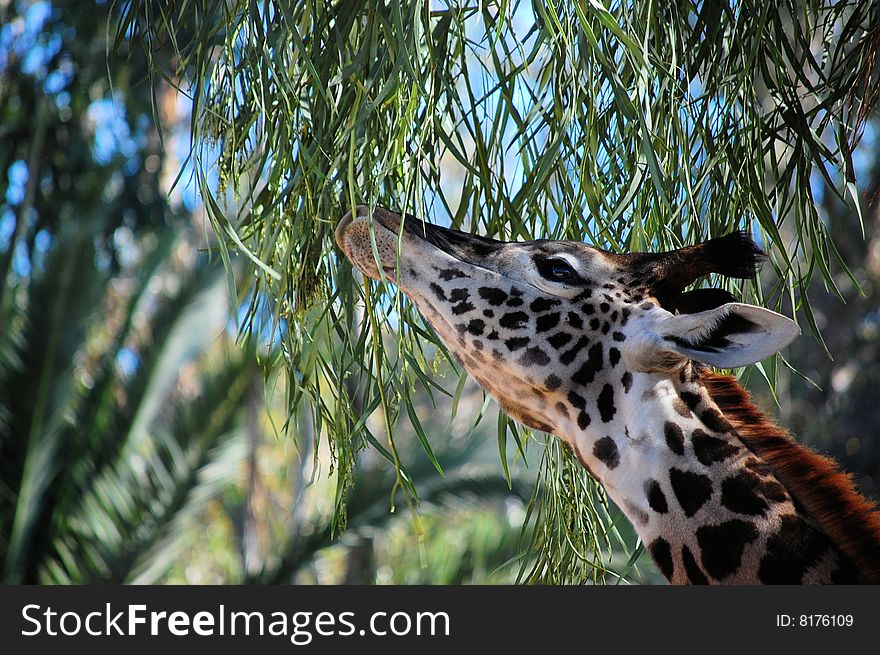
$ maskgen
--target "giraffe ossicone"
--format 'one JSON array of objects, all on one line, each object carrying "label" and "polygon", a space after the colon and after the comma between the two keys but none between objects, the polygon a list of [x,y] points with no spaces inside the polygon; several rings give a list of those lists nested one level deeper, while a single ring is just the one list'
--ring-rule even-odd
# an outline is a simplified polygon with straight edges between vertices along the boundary
[{"label": "giraffe ossicone", "polygon": [[763,255],[747,236],[737,233],[666,253],[615,254],[573,241],[504,242],[443,228],[379,208],[361,206],[341,219],[336,231],[337,243],[349,260],[369,278],[392,280],[415,305],[468,373],[497,400],[507,414],[531,428],[552,433],[562,439],[629,518],[664,576],[673,583],[880,583],[880,515],[833,463],[796,443],[789,434],[763,417],[734,379],[711,372],[705,365],[730,368],[757,362],[788,345],[800,333],[794,321],[764,308],[740,303],[727,291],[685,288],[710,272],[737,278],[752,277]]}]

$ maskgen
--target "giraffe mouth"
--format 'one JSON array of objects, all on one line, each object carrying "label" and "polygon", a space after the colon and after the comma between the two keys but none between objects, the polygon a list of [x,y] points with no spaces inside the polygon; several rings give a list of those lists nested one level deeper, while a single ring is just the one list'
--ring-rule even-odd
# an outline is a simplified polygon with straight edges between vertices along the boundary
[{"label": "giraffe mouth", "polygon": [[373,214],[374,220],[371,224],[368,207],[360,206],[355,211],[346,213],[339,222],[335,231],[336,242],[348,259],[367,276],[379,280],[384,277],[394,280],[397,267],[399,217],[395,220],[396,215],[377,207]]}]

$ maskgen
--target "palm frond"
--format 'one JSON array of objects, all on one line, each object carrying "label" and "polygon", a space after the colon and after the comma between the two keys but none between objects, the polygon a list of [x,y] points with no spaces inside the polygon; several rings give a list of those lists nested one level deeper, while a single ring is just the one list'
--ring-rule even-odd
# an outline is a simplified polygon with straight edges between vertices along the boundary
[{"label": "palm frond", "polygon": [[9,582],[21,581],[33,574],[28,565],[34,562],[35,545],[44,542],[37,534],[48,529],[47,512],[56,491],[54,484],[61,471],[59,453],[65,446],[63,438],[70,419],[69,411],[75,403],[76,391],[73,364],[95,306],[95,299],[106,279],[92,264],[94,257],[88,226],[72,226],[58,238],[58,242],[47,258],[44,271],[30,285],[21,336],[21,350],[15,367],[5,372],[3,394],[9,418],[0,442],[2,450],[0,479],[3,485],[0,509],[0,534],[8,535],[2,549],[4,560],[2,578]]},{"label": "palm frond", "polygon": [[241,402],[248,384],[249,362],[240,354],[237,361],[225,362],[216,375],[204,376],[200,396],[184,407],[175,407],[175,417],[152,426],[148,442],[135,439],[133,431],[117,458],[97,476],[80,497],[78,510],[64,516],[65,529],[60,531],[52,550],[58,554],[46,562],[41,573],[42,581],[55,583],[112,582],[153,583],[175,562],[186,545],[179,527],[204,508],[207,502],[233,481],[244,462],[246,450],[239,425]]},{"label": "palm frond", "polygon": [[[232,348],[232,337],[225,332],[228,314],[223,269],[202,259],[190,270],[175,261],[174,251],[191,247],[184,232],[172,229],[166,239],[160,239],[141,271],[125,281],[97,268],[88,225],[72,226],[55,237],[43,265],[20,292],[21,314],[7,314],[18,327],[4,341],[0,374],[5,413],[0,434],[2,495],[0,514],[4,581],[59,583],[151,581],[161,576],[182,548],[178,526],[203,510],[206,502],[235,481],[247,453],[240,427],[244,394],[254,375],[254,353]],[[181,380],[191,378],[188,385],[197,387],[185,398],[180,389]],[[111,301],[119,306],[115,312],[103,314]],[[108,321],[112,334],[102,333]]]}]

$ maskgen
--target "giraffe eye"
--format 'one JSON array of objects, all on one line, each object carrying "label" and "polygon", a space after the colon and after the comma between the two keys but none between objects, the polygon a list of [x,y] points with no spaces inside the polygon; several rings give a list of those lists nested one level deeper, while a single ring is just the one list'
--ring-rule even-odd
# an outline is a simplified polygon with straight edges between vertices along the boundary
[{"label": "giraffe eye", "polygon": [[559,258],[538,258],[536,262],[539,274],[546,279],[558,282],[562,282],[571,281],[577,278],[577,273],[569,263],[563,259]]}]

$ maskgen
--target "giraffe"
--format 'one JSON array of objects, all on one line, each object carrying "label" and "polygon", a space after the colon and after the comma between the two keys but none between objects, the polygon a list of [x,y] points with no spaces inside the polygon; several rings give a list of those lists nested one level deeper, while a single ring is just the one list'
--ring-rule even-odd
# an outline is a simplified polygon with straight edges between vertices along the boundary
[{"label": "giraffe", "polygon": [[379,208],[359,207],[340,219],[335,240],[349,260],[369,278],[392,280],[415,305],[458,361],[513,419],[561,438],[632,523],[661,573],[673,584],[839,584],[880,582],[880,515],[832,461],[796,443],[788,433],[761,414],[734,378],[713,372],[709,367],[732,368],[757,362],[788,345],[800,332],[794,321],[764,308],[741,303],[721,289],[683,290],[709,272],[740,279],[752,276],[764,255],[752,241],[739,232],[666,253],[614,254],[574,241],[504,242],[444,228]]}]

